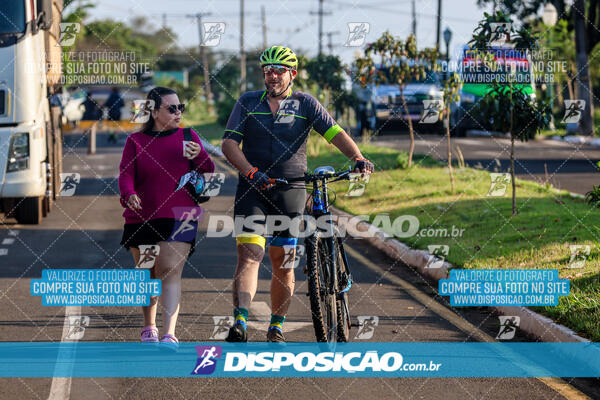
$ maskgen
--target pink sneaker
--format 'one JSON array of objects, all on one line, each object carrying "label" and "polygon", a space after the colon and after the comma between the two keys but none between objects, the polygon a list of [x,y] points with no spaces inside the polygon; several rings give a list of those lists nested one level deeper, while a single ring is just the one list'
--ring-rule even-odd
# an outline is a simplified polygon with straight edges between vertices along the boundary
[{"label": "pink sneaker", "polygon": [[146,343],[157,343],[159,342],[158,337],[158,330],[156,326],[150,325],[145,327],[144,327],[141,332],[141,342]]}]

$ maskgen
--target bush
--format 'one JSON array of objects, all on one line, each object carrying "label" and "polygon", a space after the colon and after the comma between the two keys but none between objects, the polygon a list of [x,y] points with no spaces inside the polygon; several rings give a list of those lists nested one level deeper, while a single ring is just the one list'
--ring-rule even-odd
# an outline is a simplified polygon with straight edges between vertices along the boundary
[{"label": "bush", "polygon": [[[415,154],[413,158],[413,165],[417,165],[421,167],[437,167],[443,164],[442,163],[428,155]],[[400,169],[404,169],[408,168],[408,153],[404,152],[400,152],[396,159],[396,168]]]},{"label": "bush", "polygon": [[219,125],[225,126],[233,108],[235,104],[236,100],[227,95],[224,100],[216,103],[217,111],[217,121]]},{"label": "bush", "polygon": [[397,168],[402,169],[406,169],[408,166],[408,153],[404,152],[399,153],[396,160],[397,162]]},{"label": "bush", "polygon": [[587,203],[591,206],[596,208],[600,208],[600,185],[594,185],[591,191],[587,192],[585,196],[585,199]]}]

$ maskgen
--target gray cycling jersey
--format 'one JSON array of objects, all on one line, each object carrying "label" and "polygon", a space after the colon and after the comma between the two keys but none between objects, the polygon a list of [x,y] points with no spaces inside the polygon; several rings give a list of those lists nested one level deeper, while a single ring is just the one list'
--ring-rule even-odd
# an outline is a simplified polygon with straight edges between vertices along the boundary
[{"label": "gray cycling jersey", "polygon": [[266,91],[245,92],[236,103],[227,123],[223,137],[242,143],[242,151],[249,162],[254,166],[271,177],[300,177],[307,169],[306,150],[306,144],[309,133],[312,128],[330,142],[334,136],[343,130],[335,121],[321,104],[311,95],[300,92],[291,92],[289,96],[282,100],[278,111],[274,116],[269,106]]}]

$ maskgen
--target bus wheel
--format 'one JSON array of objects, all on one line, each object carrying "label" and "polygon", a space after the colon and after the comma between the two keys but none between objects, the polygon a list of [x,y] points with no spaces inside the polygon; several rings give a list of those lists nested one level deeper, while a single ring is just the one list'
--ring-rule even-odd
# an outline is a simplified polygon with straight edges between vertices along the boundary
[{"label": "bus wheel", "polygon": [[15,214],[16,220],[21,224],[38,224],[42,221],[44,205],[43,202],[43,197],[39,197],[35,197],[25,198],[19,204]]}]

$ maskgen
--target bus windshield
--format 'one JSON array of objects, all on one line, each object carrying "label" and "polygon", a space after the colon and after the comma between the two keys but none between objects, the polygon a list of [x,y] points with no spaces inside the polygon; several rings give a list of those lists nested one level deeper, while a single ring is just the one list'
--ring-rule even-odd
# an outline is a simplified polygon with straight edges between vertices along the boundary
[{"label": "bus windshield", "polygon": [[20,33],[25,31],[25,5],[23,0],[12,0],[10,1],[4,1],[0,3],[0,34],[13,33]]}]

